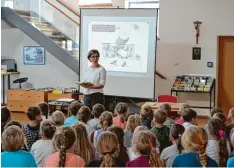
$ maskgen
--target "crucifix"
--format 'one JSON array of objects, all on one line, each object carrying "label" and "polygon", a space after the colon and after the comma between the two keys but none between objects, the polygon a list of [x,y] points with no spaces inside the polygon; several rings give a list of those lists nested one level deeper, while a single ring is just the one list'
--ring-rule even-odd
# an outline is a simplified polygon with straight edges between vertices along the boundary
[{"label": "crucifix", "polygon": [[196,34],[196,44],[198,44],[198,42],[200,34],[200,25],[203,23],[201,22],[197,20],[198,21],[193,22],[194,26],[195,26]]}]

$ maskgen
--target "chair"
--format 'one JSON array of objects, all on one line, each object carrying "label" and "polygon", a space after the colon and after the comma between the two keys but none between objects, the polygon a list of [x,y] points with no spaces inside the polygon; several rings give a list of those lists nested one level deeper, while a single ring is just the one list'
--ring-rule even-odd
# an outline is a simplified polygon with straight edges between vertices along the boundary
[{"label": "chair", "polygon": [[19,83],[19,88],[22,88],[21,84],[27,81],[29,79],[26,77],[22,78],[19,78],[13,81],[13,83]]},{"label": "chair", "polygon": [[162,95],[158,96],[158,97],[157,101],[160,102],[176,103],[178,102],[178,97],[177,96],[167,95]]}]

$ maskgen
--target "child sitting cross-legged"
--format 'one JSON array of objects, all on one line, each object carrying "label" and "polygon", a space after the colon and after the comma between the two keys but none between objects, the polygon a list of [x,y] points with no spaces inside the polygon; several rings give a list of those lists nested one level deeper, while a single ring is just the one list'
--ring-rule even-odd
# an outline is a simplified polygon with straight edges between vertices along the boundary
[{"label": "child sitting cross-legged", "polygon": [[140,116],[137,114],[132,114],[134,115],[130,115],[128,118],[126,127],[124,131],[124,146],[128,148],[130,148],[132,145],[132,141],[133,133],[136,127],[141,125],[141,123]]},{"label": "child sitting cross-legged", "polygon": [[15,125],[11,125],[5,129],[2,135],[2,144],[4,152],[1,153],[1,167],[37,167],[35,160],[32,155],[31,153],[21,150],[23,148],[25,139],[24,140],[24,135],[23,131],[20,127]]},{"label": "child sitting cross-legged", "polygon": [[[159,108],[160,108],[164,109],[167,113],[167,115],[171,113],[171,108],[170,104],[166,103],[161,103],[163,104],[160,104]],[[164,124],[165,125],[170,128],[171,128],[171,126],[175,124],[175,121],[172,119],[168,117],[167,118]]]},{"label": "child sitting cross-legged", "polygon": [[185,122],[182,124],[185,128],[185,130],[189,128],[194,125],[197,125],[197,123],[196,119],[197,113],[193,110],[190,108],[189,109],[185,109],[182,114],[183,118]]},{"label": "child sitting cross-legged", "polygon": [[174,160],[177,155],[182,153],[183,148],[181,142],[181,137],[185,130],[185,129],[182,125],[178,124],[175,124],[171,127],[170,132],[170,138],[173,144],[173,145],[166,148],[162,151],[161,156],[160,155],[161,160],[165,162],[167,167],[172,167],[172,164]]},{"label": "child sitting cross-legged", "polygon": [[170,128],[164,125],[165,122],[167,118],[167,112],[163,109],[159,109],[161,108],[157,109],[154,113],[154,122],[155,124],[151,130],[156,136],[158,141],[159,141],[160,146],[159,148],[161,153],[163,149],[169,146],[170,146],[171,142],[170,144],[169,136],[170,132]]},{"label": "child sitting cross-legged", "polygon": [[97,146],[96,148],[98,153],[100,153],[100,158],[98,158],[94,161],[90,162],[88,165],[88,167],[125,167],[125,165],[123,161],[119,160],[117,160],[117,158],[119,155],[120,148],[117,136],[113,133],[109,131],[104,131],[106,132],[102,132],[99,137],[97,142]]},{"label": "child sitting cross-legged", "polygon": [[37,164],[39,167],[43,167],[45,159],[50,155],[54,153],[55,151],[55,149],[53,145],[53,141],[52,139],[54,135],[55,131],[56,133],[56,128],[53,122],[49,120],[45,120],[43,121],[42,121],[40,129],[40,134],[42,138],[38,140],[32,145],[31,152],[33,155],[35,159]]},{"label": "child sitting cross-legged", "polygon": [[45,103],[40,103],[38,106],[40,107],[42,112],[42,116],[43,120],[48,119],[49,113],[49,105],[48,104],[44,102]]},{"label": "child sitting cross-legged", "polygon": [[78,123],[78,118],[77,114],[79,110],[82,106],[82,104],[77,101],[74,101],[74,103],[73,101],[69,107],[69,111],[68,109],[69,113],[69,116],[71,116],[67,118],[64,123],[65,126],[73,126],[77,121]]},{"label": "child sitting cross-legged", "polygon": [[74,154],[75,150],[76,142],[76,134],[73,128],[66,126],[64,126],[57,130],[53,138],[54,145],[57,152],[48,156],[46,160],[45,159],[44,167],[83,167],[85,166],[85,162],[84,159],[79,156]]},{"label": "child sitting cross-legged", "polygon": [[215,160],[211,159],[210,157],[206,155],[206,149],[208,141],[208,136],[205,130],[201,127],[199,127],[194,125],[185,130],[185,131],[182,136],[181,141],[182,141],[182,145],[184,148],[184,153],[177,155],[172,165],[172,167],[218,167],[218,165]]},{"label": "child sitting cross-legged", "polygon": [[151,129],[151,125],[153,118],[153,111],[151,106],[147,104],[146,104],[144,105],[143,105],[140,111],[140,116],[142,125],[148,128],[149,129]]},{"label": "child sitting cross-legged", "polygon": [[101,128],[100,121],[100,117],[101,115],[105,110],[104,106],[100,104],[96,104],[93,106],[93,110],[92,112],[94,116],[94,118],[88,121],[88,124],[95,130],[97,130]]},{"label": "child sitting cross-legged", "polygon": [[59,128],[64,125],[65,117],[63,113],[63,112],[56,110],[58,111],[53,112],[52,116],[52,120],[54,123],[57,129],[58,128]]},{"label": "child sitting cross-legged", "polygon": [[23,128],[24,134],[27,140],[27,147],[29,151],[31,150],[31,146],[40,138],[39,131],[40,133],[40,123],[42,120],[42,114],[41,110],[39,106],[33,106],[29,108],[27,112],[27,115],[30,121],[29,123],[23,126]]},{"label": "child sitting cross-legged", "polygon": [[226,166],[227,161],[229,156],[229,154],[227,146],[227,141],[225,137],[225,133],[223,129],[224,127],[224,125],[220,119],[215,118],[211,118],[208,123],[209,137],[208,144],[206,150],[207,155],[209,156],[216,161],[219,166],[222,167]]},{"label": "child sitting cross-legged", "polygon": [[176,119],[175,120],[176,125],[177,124],[181,124],[181,126],[184,122],[183,115],[182,114],[185,109],[191,108],[191,106],[185,103],[183,103],[182,105],[181,103],[180,109],[178,113],[178,114],[180,117]]},{"label": "child sitting cross-legged", "polygon": [[129,162],[128,152],[127,154],[127,149],[124,145],[124,132],[122,128],[118,126],[113,126],[109,128],[108,127],[108,131],[109,131],[115,134],[117,137],[119,144],[119,149],[120,149],[118,157],[116,159],[117,162],[120,161],[124,163],[124,166],[127,162],[128,160]]},{"label": "child sitting cross-legged", "polygon": [[163,166],[162,162],[160,160],[159,155],[155,149],[156,149],[156,139],[155,135],[153,135],[151,131],[147,130],[148,131],[140,131],[133,135],[132,147],[134,152],[137,156],[137,158],[128,162],[127,161],[126,167],[159,167]]},{"label": "child sitting cross-legged", "polygon": [[117,104],[115,108],[115,112],[117,115],[117,116],[113,118],[113,125],[119,126],[123,129],[125,129],[126,125],[127,124],[125,120],[126,120],[127,115],[128,111],[128,105],[125,103],[121,102]]}]

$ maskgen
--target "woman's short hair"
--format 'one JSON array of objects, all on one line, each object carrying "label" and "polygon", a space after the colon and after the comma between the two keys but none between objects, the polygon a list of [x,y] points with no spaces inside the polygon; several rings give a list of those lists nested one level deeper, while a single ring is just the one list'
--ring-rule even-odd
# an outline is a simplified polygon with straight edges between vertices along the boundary
[{"label": "woman's short hair", "polygon": [[87,57],[89,61],[91,57],[94,53],[95,54],[99,57],[100,57],[100,54],[98,50],[97,49],[93,49],[88,52],[88,56]]},{"label": "woman's short hair", "polygon": [[24,145],[24,135],[23,130],[19,127],[15,125],[14,125],[7,127],[4,131],[2,135],[2,141],[3,149],[7,151],[17,151],[23,147]]}]

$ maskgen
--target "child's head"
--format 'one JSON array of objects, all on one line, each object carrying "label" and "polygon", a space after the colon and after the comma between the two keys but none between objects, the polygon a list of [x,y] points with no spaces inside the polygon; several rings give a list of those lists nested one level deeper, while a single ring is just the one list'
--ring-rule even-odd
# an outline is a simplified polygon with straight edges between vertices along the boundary
[{"label": "child's head", "polygon": [[61,127],[61,129],[58,129],[55,134],[53,138],[54,145],[56,149],[56,150],[60,152],[59,157],[59,167],[65,167],[66,157],[66,151],[70,149],[74,148],[74,145],[76,141],[76,135],[74,129],[70,127],[68,127],[64,126],[66,127]]},{"label": "child's head", "polygon": [[40,133],[42,137],[42,138],[51,139],[52,139],[56,131],[56,129],[55,125],[52,121],[47,119],[47,120],[42,121],[40,128]]},{"label": "child's head", "polygon": [[48,119],[49,109],[49,105],[46,103],[41,103],[38,105],[41,109],[43,117],[44,115],[46,119]]},{"label": "child's head", "polygon": [[145,126],[137,126],[134,131],[133,134],[133,135],[141,131],[145,131],[149,129]]},{"label": "child's head", "polygon": [[100,119],[100,123],[104,131],[106,131],[108,127],[110,127],[113,123],[113,116],[111,112],[105,111],[105,112],[101,114]]},{"label": "child's head", "polygon": [[153,167],[158,167],[160,166],[158,161],[159,157],[154,149],[156,148],[156,139],[155,135],[154,138],[152,132],[151,134],[148,130],[146,131],[140,131],[137,133],[133,135],[132,144],[132,148],[135,154],[136,153],[142,155],[146,155],[150,157],[149,162],[150,166]]},{"label": "child's head", "polygon": [[75,102],[72,102],[68,109],[70,110],[68,110],[71,115],[76,116],[77,116],[77,114],[79,110],[82,106],[82,104],[77,101],[73,101]]},{"label": "child's head", "polygon": [[93,149],[92,145],[89,140],[87,131],[85,126],[83,126],[85,125],[79,122],[72,126],[76,133],[77,141],[75,148],[75,154],[78,155],[84,159],[86,163],[89,163],[94,157],[94,147]]},{"label": "child's head", "polygon": [[234,107],[230,109],[228,115],[228,120],[230,124],[234,124]]},{"label": "child's head", "polygon": [[158,125],[163,125],[167,118],[167,114],[166,110],[162,109],[158,108],[160,109],[157,109],[154,113],[154,119],[155,123],[160,124]]},{"label": "child's head", "polygon": [[139,115],[137,114],[132,114],[134,115],[130,115],[128,118],[127,122],[126,129],[132,131],[130,132],[134,132],[134,131],[136,127],[141,125],[141,120]]},{"label": "child's head", "polygon": [[194,125],[198,124],[197,123],[196,120],[197,114],[193,109],[189,108],[190,109],[185,109],[182,114],[182,116],[185,122],[188,122]]},{"label": "child's head", "polygon": [[217,112],[219,113],[215,113],[213,116],[213,118],[215,118],[220,119],[224,124],[226,121],[226,117],[223,113]]},{"label": "child's head", "polygon": [[124,139],[124,132],[122,128],[118,126],[114,126],[110,127],[106,130],[111,132],[114,133],[117,137],[118,141],[120,145],[123,145]]},{"label": "child's head", "polygon": [[171,111],[171,107],[170,104],[166,103],[163,103],[159,105],[159,109],[160,108],[164,109],[167,113],[168,115]]},{"label": "child's head", "polygon": [[5,125],[4,130],[10,126],[14,125],[17,126],[22,129],[23,127],[21,123],[20,122],[16,120],[13,120],[9,122]]},{"label": "child's head", "polygon": [[103,159],[101,164],[100,167],[112,167],[116,166],[115,163],[115,158],[117,158],[119,154],[120,149],[119,144],[117,137],[114,133],[107,131],[102,133],[101,133],[98,139],[97,144],[97,151],[103,155]]},{"label": "child's head", "polygon": [[11,121],[11,111],[6,107],[2,107],[1,110],[1,132],[5,131],[4,130],[5,125],[10,121]]},{"label": "child's head", "polygon": [[42,120],[42,112],[40,107],[38,106],[33,106],[29,108],[27,112],[27,115],[30,121],[34,121],[38,123],[40,123]]},{"label": "child's head", "polygon": [[120,114],[120,120],[123,124],[124,123],[127,116],[128,109],[128,105],[125,103],[121,102],[117,104],[115,108],[115,114],[116,112],[119,116]]},{"label": "child's head", "polygon": [[65,117],[63,113],[64,112],[58,111],[54,111],[56,112],[53,112],[52,116],[52,120],[55,124],[55,125],[59,127],[64,125]]},{"label": "child's head", "polygon": [[208,136],[205,130],[201,127],[196,126],[192,126],[186,130],[185,131],[182,136],[182,144],[185,150],[185,151],[190,152],[195,152],[199,154],[200,161],[202,165],[202,166],[206,167],[207,163],[206,147],[207,147],[208,140]]},{"label": "child's head", "polygon": [[78,114],[79,121],[80,121],[86,124],[88,121],[89,119],[90,121],[91,116],[91,112],[89,108],[90,107],[84,106],[83,106],[79,109]]},{"label": "child's head", "polygon": [[4,150],[12,152],[20,150],[24,145],[24,134],[22,129],[17,126],[13,125],[8,127],[4,130],[4,131],[2,135],[2,145]]},{"label": "child's head", "polygon": [[140,114],[142,118],[143,116],[143,118],[152,120],[153,118],[153,111],[151,106],[147,104],[144,104],[141,109]]},{"label": "child's head", "polygon": [[213,117],[215,115],[213,114],[219,113],[223,113],[223,110],[222,109],[218,107],[213,107],[215,108],[212,108],[210,112],[210,116]]},{"label": "child's head", "polygon": [[183,103],[182,105],[181,103],[180,109],[178,114],[181,115],[182,115],[183,111],[186,109],[191,108],[191,106],[185,103]]},{"label": "child's head", "polygon": [[99,118],[100,116],[105,110],[104,106],[101,104],[95,104],[93,107],[93,114],[95,118]]},{"label": "child's head", "polygon": [[181,142],[181,138],[185,130],[185,129],[182,125],[178,124],[174,124],[170,129],[170,138],[173,143],[175,142],[179,151],[179,153],[182,153],[183,148]]},{"label": "child's head", "polygon": [[213,117],[209,120],[208,124],[209,136],[210,134],[211,138],[215,138],[215,140],[218,140],[219,144],[220,152],[219,150],[219,155],[220,159],[219,162],[219,166],[223,167],[226,166],[226,163],[228,159],[229,155],[227,147],[227,141],[226,143],[225,133],[223,129],[223,124],[221,120]]}]

